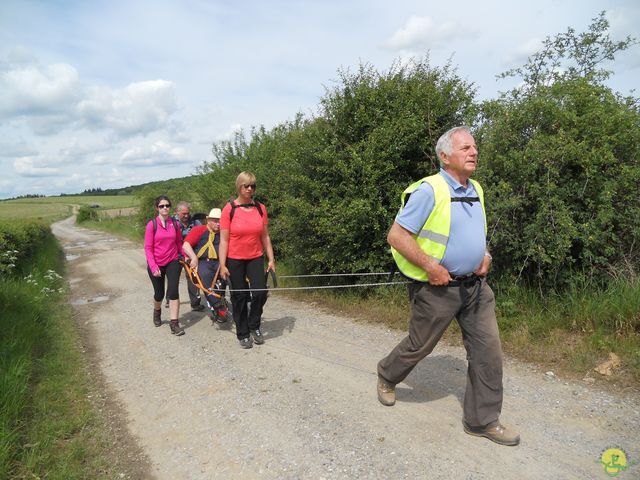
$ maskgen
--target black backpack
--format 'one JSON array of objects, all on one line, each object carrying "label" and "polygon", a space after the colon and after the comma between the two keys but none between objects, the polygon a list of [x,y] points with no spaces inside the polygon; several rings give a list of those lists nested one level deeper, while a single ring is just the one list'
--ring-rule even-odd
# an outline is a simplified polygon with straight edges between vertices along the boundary
[{"label": "black backpack", "polygon": [[[200,222],[199,225],[206,225],[206,221],[207,215],[206,213],[199,212],[191,215],[191,222],[192,226],[197,226],[195,222]],[[157,229],[157,216],[152,220],[153,224],[153,228],[154,236]],[[174,225],[176,224],[175,218],[172,216],[169,217]],[[178,226],[182,229],[178,221]]]},{"label": "black backpack", "polygon": [[230,222],[233,220],[235,209],[239,207],[255,207],[261,217],[264,216],[262,204],[258,200],[254,200],[254,203],[240,204],[236,204],[233,199],[229,199],[228,203],[231,205]]},{"label": "black backpack", "polygon": [[[153,229],[153,231],[154,237],[157,230],[157,216],[152,219]],[[167,220],[171,220],[171,222],[174,226],[174,228],[176,224],[174,219],[173,216],[169,216]]]}]

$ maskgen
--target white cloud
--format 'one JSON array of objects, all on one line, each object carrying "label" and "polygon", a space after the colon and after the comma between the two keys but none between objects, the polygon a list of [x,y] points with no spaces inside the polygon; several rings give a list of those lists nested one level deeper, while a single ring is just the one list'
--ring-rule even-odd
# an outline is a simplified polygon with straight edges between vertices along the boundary
[{"label": "white cloud", "polygon": [[163,141],[158,141],[148,147],[134,147],[124,152],[118,162],[119,165],[150,167],[161,165],[181,165],[188,161],[187,151],[182,147],[175,147]]},{"label": "white cloud", "polygon": [[171,114],[176,111],[175,88],[174,83],[164,80],[153,80],[133,83],[120,90],[115,90],[104,87],[92,87],[89,91],[88,97],[80,102],[77,107],[78,116],[83,119],[87,127],[97,129],[107,128],[112,130],[120,136],[130,136],[138,134],[146,134],[160,129],[166,126]]},{"label": "white cloud", "polygon": [[0,115],[6,117],[17,115],[39,115],[58,114],[69,111],[77,100],[79,84],[78,74],[75,68],[67,64],[59,63],[43,67],[38,67],[33,65],[22,66],[4,71],[0,73]]},{"label": "white cloud", "polygon": [[433,19],[427,16],[417,16],[413,15],[408,20],[404,27],[395,32],[390,39],[386,41],[384,45],[392,50],[417,52],[436,47],[450,39],[465,34],[457,29],[453,23],[447,22],[436,24]]},{"label": "white cloud", "polygon": [[55,188],[62,191],[69,190],[70,188],[78,192],[88,188],[94,187],[96,180],[94,176],[85,174],[73,173],[70,175],[66,175],[62,177],[55,179],[52,183]]},{"label": "white cloud", "polygon": [[59,155],[65,157],[77,158],[82,157],[88,157],[94,154],[106,151],[112,147],[108,146],[101,142],[96,143],[93,141],[82,141],[77,138],[73,138],[68,141],[67,145],[59,149]]},{"label": "white cloud", "polygon": [[[610,24],[610,32],[613,39],[620,40],[637,30],[637,25],[640,21],[640,5],[636,4],[634,5],[630,2],[629,4],[615,8],[607,10],[606,17]],[[630,36],[637,36],[637,31],[635,34]]]},{"label": "white cloud", "polygon": [[532,38],[517,46],[507,57],[505,61],[505,65],[514,65],[512,64],[520,65],[526,63],[527,59],[531,56],[539,51],[542,46],[542,41],[538,38]]},{"label": "white cloud", "polygon": [[36,166],[35,163],[34,158],[30,157],[22,157],[14,160],[13,165],[15,172],[19,175],[25,177],[41,177],[56,176],[61,174],[60,169],[47,166]]},{"label": "white cloud", "polygon": [[38,150],[32,146],[23,141],[17,141],[12,143],[8,142],[0,142],[0,157],[15,158],[22,157],[33,156],[38,154]]},{"label": "white cloud", "polygon": [[72,127],[76,124],[71,116],[66,114],[54,115],[32,115],[27,118],[26,124],[33,133],[39,136],[52,136],[60,133]]},{"label": "white cloud", "polygon": [[30,130],[37,135],[49,136],[70,128],[111,131],[116,137],[128,137],[140,134],[145,135],[166,127],[171,116],[177,109],[174,83],[166,80],[157,80],[134,82],[121,89],[115,89],[100,85],[88,85],[80,80],[77,70],[69,64],[60,63],[44,66],[6,61],[0,71],[0,118],[10,120],[24,117]]},{"label": "white cloud", "polygon": [[[241,124],[237,123],[231,125],[228,130],[220,135],[219,134],[215,141],[230,140],[234,139],[237,134],[242,132],[243,128]],[[207,142],[210,143],[212,142]]]},{"label": "white cloud", "polygon": [[106,165],[111,164],[113,160],[112,157],[105,155],[97,155],[91,162],[92,165]]}]

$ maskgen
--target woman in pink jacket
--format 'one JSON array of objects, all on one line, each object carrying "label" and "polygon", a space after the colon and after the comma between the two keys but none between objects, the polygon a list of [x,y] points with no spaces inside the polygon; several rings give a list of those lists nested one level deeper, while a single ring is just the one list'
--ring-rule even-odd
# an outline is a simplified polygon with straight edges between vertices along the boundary
[{"label": "woman in pink jacket", "polygon": [[180,227],[170,215],[171,201],[167,196],[161,195],[155,199],[154,205],[157,216],[146,224],[144,247],[148,266],[148,273],[154,289],[154,305],[153,322],[156,327],[162,326],[161,315],[161,306],[165,293],[165,276],[168,285],[166,290],[170,308],[170,327],[171,333],[179,336],[185,333],[178,320],[179,312],[179,292],[178,288],[181,269],[179,261],[179,254],[182,254],[182,235]]}]

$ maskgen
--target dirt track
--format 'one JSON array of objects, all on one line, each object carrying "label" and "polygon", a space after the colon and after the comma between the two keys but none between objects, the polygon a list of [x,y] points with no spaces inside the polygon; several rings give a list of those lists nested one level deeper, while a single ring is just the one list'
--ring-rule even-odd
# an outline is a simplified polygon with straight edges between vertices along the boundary
[{"label": "dirt track", "polygon": [[[181,284],[182,320],[187,334],[178,338],[170,335],[165,309],[162,328],[154,328],[151,318],[151,288],[141,247],[105,234],[77,228],[71,219],[55,224],[53,230],[65,248],[68,260],[68,279],[80,324],[91,333],[96,359],[106,383],[106,394],[119,404],[131,434],[149,459],[148,476],[160,479],[338,479],[385,478],[510,479],[609,479],[599,462],[602,451],[613,446],[624,449],[630,461],[640,461],[640,399],[636,396],[615,396],[584,385],[547,377],[533,366],[506,361],[503,421],[516,425],[523,439],[519,447],[503,447],[463,433],[460,423],[466,364],[464,349],[440,346],[397,388],[398,403],[393,407],[382,407],[375,398],[376,364],[404,335],[321,312],[311,305],[290,301],[273,292],[265,308],[263,328],[267,343],[244,351],[238,346],[233,330],[214,327],[204,314],[189,311],[185,286]],[[619,478],[640,478],[640,463],[619,474]]]}]

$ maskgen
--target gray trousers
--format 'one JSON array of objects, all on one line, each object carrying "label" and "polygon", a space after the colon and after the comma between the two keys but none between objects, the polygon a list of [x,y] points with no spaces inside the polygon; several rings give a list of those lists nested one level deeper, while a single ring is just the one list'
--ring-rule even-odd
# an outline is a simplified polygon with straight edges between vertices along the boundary
[{"label": "gray trousers", "polygon": [[405,379],[418,362],[430,354],[453,319],[456,318],[461,329],[468,362],[467,381],[463,404],[463,422],[472,427],[483,427],[497,421],[501,412],[503,395],[502,376],[502,352],[495,312],[495,298],[493,292],[484,279],[471,284],[452,287],[448,286],[433,286],[427,283],[413,283],[408,286],[411,305],[411,313],[408,335],[390,353],[378,363],[378,374],[390,384],[397,384]]}]

